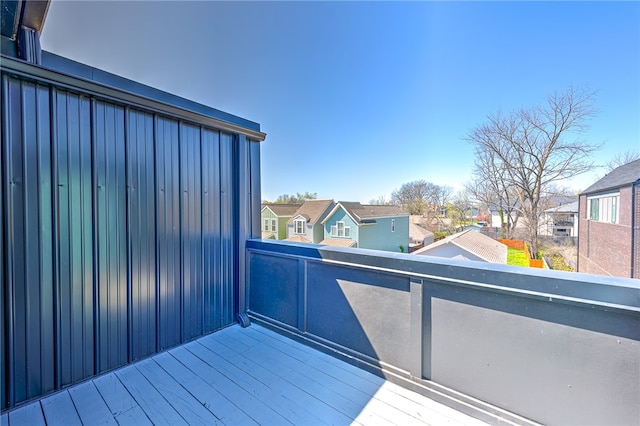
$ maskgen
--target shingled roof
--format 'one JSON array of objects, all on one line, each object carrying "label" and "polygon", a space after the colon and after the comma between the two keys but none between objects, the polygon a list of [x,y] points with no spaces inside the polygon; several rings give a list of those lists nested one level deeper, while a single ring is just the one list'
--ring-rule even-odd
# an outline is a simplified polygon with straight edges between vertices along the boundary
[{"label": "shingled roof", "polygon": [[307,219],[307,223],[314,224],[320,219],[324,212],[330,210],[335,204],[334,200],[306,200],[297,210],[293,215],[291,219],[289,219],[288,223],[293,223],[294,218],[297,216],[302,216]]},{"label": "shingled roof", "polygon": [[582,194],[587,194],[604,191],[630,185],[635,182],[640,180],[640,159],[616,168],[582,192]]},{"label": "shingled roof", "polygon": [[[391,205],[363,205],[358,202],[347,202],[341,201],[334,207],[334,211],[340,205],[352,218],[358,225],[370,223],[375,223],[375,219],[378,218],[400,216],[408,216],[408,213],[404,212],[400,207]],[[333,214],[333,210],[327,217],[325,221]]]},{"label": "shingled roof", "polygon": [[486,261],[492,263],[506,264],[507,256],[507,246],[487,236],[473,230],[467,230],[460,233],[455,234],[427,246],[414,252],[416,254],[429,255],[431,251],[448,244],[454,245],[465,251]]},{"label": "shingled roof", "polygon": [[262,208],[268,207],[271,211],[278,216],[292,216],[301,206],[301,204],[282,204],[271,203],[267,204],[262,204]]}]

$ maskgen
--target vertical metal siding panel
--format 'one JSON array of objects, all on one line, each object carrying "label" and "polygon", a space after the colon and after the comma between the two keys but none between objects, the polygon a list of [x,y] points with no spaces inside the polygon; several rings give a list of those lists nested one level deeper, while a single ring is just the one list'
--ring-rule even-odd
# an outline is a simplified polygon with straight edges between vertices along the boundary
[{"label": "vertical metal siding panel", "polygon": [[261,189],[260,156],[260,144],[256,142],[252,142],[249,144],[250,156],[250,177],[251,205],[250,209],[251,219],[251,233],[250,238],[260,238],[261,234],[260,214],[261,204]]},{"label": "vertical metal siding panel", "polygon": [[178,122],[158,116],[156,120],[156,158],[157,212],[157,230],[158,296],[158,351],[178,344],[181,340],[181,301],[180,278],[180,218],[179,153]]},{"label": "vertical metal siding panel", "polygon": [[53,389],[53,347],[50,337],[53,333],[51,243],[51,210],[46,210],[51,201],[50,154],[48,96],[47,89],[34,84],[13,80],[9,85],[8,128],[9,134],[6,146],[7,170],[10,186],[8,193],[8,227],[12,249],[8,252],[9,284],[12,288],[12,323],[14,328],[12,349],[13,353],[14,402],[20,402]]},{"label": "vertical metal siding panel", "polygon": [[9,348],[6,338],[8,334],[4,331],[7,324],[5,317],[8,311],[5,297],[6,291],[5,266],[6,262],[5,255],[5,248],[4,231],[6,215],[4,197],[5,197],[4,172],[6,170],[4,148],[7,144],[7,137],[5,132],[8,130],[7,121],[7,116],[9,105],[7,98],[8,86],[7,78],[3,76],[1,81],[2,89],[0,93],[0,144],[0,247],[0,345],[2,348],[0,351],[0,411],[8,407],[8,394],[7,390],[8,378],[8,372],[6,368],[6,354]]},{"label": "vertical metal siding panel", "polygon": [[220,142],[220,161],[221,191],[220,195],[221,235],[221,265],[220,265],[222,289],[222,307],[223,311],[222,316],[223,326],[228,325],[234,322],[234,308],[235,304],[234,289],[235,276],[234,271],[235,267],[234,240],[235,233],[234,210],[234,172],[233,137],[228,134],[221,133]]},{"label": "vertical metal siding panel", "polygon": [[61,91],[55,91],[56,109],[54,118],[56,128],[55,141],[58,169],[57,173],[58,241],[58,283],[59,287],[58,322],[60,368],[59,375],[60,385],[70,384],[92,375],[94,371],[94,306],[92,215],[90,101],[85,97]]},{"label": "vertical metal siding panel", "polygon": [[209,332],[222,327],[222,282],[221,278],[220,197],[220,133],[212,130],[203,130],[202,150],[203,202],[203,233],[204,293],[204,332]]},{"label": "vertical metal siding panel", "polygon": [[95,196],[96,246],[95,258],[98,319],[97,353],[99,362],[98,371],[102,372],[126,364],[128,359],[128,330],[127,323],[128,299],[127,295],[126,214],[124,111],[122,107],[94,100],[93,117],[94,143],[94,192]]},{"label": "vertical metal siding panel", "polygon": [[237,212],[238,220],[237,239],[236,243],[238,260],[237,281],[237,309],[238,313],[242,313],[246,312],[247,306],[246,293],[245,246],[247,238],[251,236],[252,229],[251,218],[251,211],[250,154],[249,145],[250,143],[244,135],[237,135],[237,160],[238,169],[237,181],[238,189]]},{"label": "vertical metal siding panel", "polygon": [[183,309],[183,341],[191,339],[202,334],[203,310],[203,289],[202,238],[201,173],[200,128],[182,123],[180,127],[180,166],[182,191],[181,196],[181,230]]},{"label": "vertical metal siding panel", "polygon": [[155,353],[157,344],[156,323],[156,254],[155,185],[153,115],[129,109],[127,123],[127,162],[129,181],[129,225],[131,296],[131,356],[133,360]]}]

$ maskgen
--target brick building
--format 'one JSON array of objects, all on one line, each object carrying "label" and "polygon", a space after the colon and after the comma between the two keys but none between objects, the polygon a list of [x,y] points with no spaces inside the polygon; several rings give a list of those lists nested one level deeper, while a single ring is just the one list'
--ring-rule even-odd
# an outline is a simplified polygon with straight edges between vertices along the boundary
[{"label": "brick building", "polygon": [[579,199],[578,271],[590,273],[635,278],[640,278],[640,159],[615,169],[581,193]]}]

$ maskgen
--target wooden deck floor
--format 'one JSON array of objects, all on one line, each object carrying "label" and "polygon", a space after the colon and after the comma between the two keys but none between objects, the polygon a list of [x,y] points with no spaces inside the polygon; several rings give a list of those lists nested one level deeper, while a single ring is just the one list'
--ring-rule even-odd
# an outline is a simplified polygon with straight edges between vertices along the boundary
[{"label": "wooden deck floor", "polygon": [[480,425],[484,423],[394,384],[365,371],[256,325],[245,329],[234,326],[65,390],[1,415],[1,425],[166,425],[202,424],[213,425],[321,425],[326,424],[349,425]]}]

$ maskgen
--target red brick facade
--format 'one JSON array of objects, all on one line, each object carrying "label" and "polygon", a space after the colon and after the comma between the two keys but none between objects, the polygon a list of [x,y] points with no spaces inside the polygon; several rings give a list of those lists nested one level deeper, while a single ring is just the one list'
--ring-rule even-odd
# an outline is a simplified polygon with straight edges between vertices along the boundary
[{"label": "red brick facade", "polygon": [[[587,195],[580,195],[579,202],[579,213],[578,272],[582,272],[632,278],[638,278],[639,240],[631,235],[638,234],[638,227],[640,220],[640,196],[640,187],[635,187],[636,194],[632,193],[632,186],[620,188],[619,219],[619,224],[606,223],[587,219],[589,213],[587,209]],[[636,199],[635,206],[636,212],[632,211],[634,195]],[[635,221],[631,218],[635,214]],[[632,230],[632,223],[636,229]],[[636,272],[632,271],[633,266]]]}]

